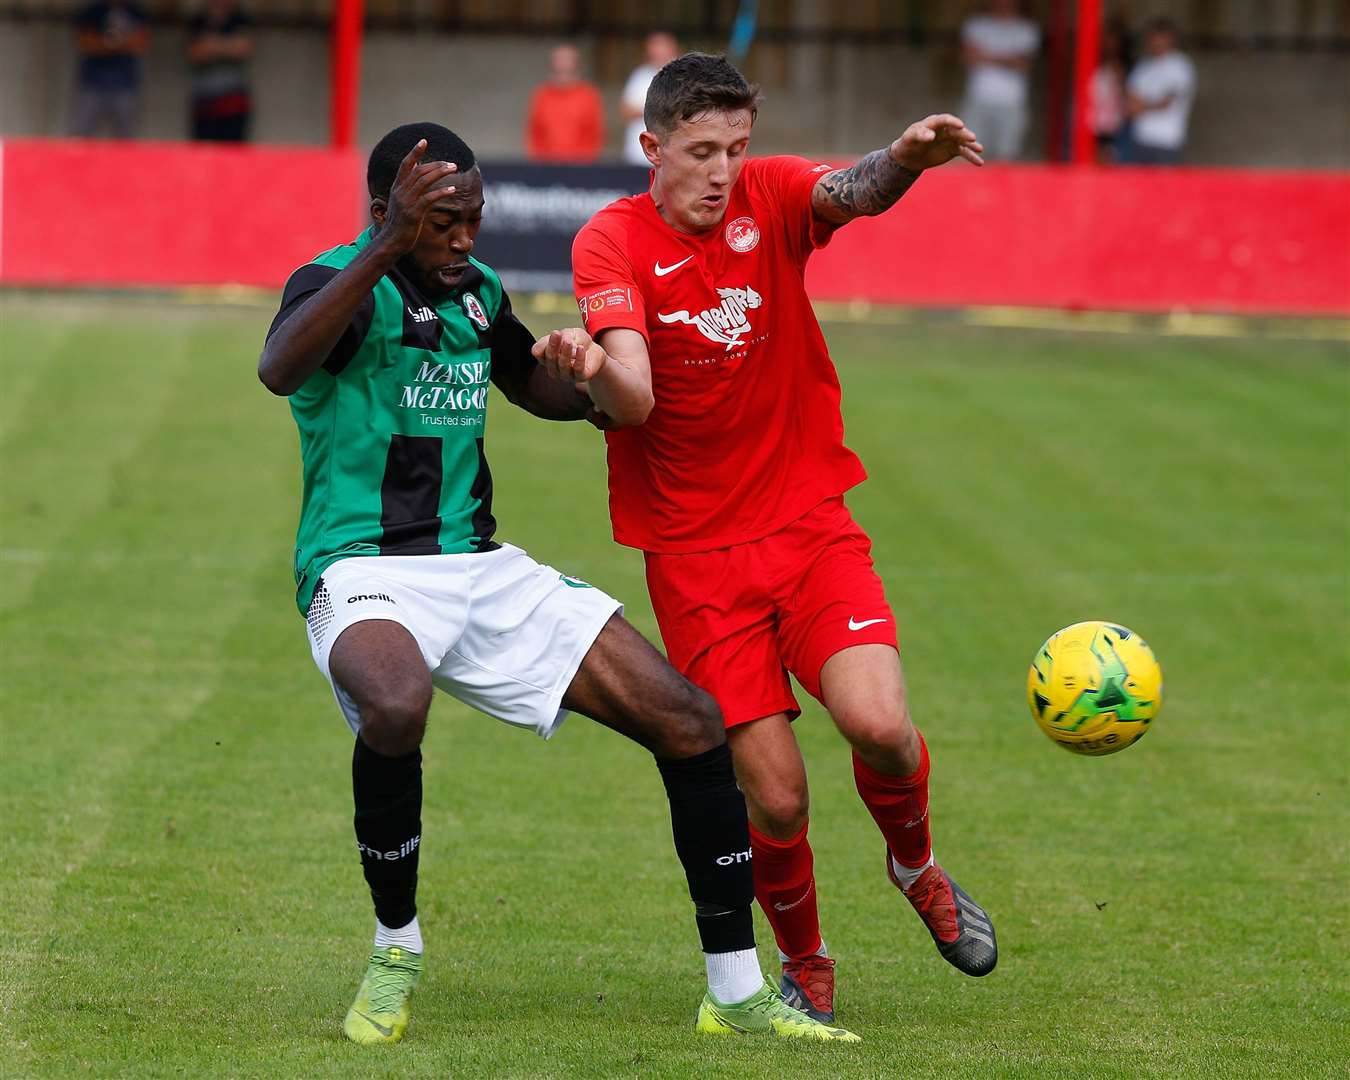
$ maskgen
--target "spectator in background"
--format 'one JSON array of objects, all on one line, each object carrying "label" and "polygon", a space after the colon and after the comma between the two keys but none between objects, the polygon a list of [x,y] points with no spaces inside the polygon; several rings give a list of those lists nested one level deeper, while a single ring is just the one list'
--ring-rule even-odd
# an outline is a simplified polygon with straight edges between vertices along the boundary
[{"label": "spectator in background", "polygon": [[1196,89],[1196,76],[1192,61],[1177,49],[1177,28],[1169,18],[1159,18],[1149,23],[1144,40],[1145,56],[1130,73],[1127,82],[1126,112],[1131,122],[1126,160],[1133,164],[1150,165],[1173,165],[1179,163],[1187,138],[1189,116]]},{"label": "spectator in background", "polygon": [[114,138],[131,138],[135,133],[139,110],[142,58],[149,47],[148,20],[141,6],[133,2],[97,2],[88,4],[77,13],[75,23],[77,47],[79,58],[72,128],[77,137],[90,137],[96,134],[106,119]]},{"label": "spectator in background", "polygon": [[1121,19],[1110,19],[1102,27],[1099,64],[1093,74],[1089,87],[1089,123],[1096,140],[1098,165],[1118,162],[1126,129],[1126,101],[1125,80],[1130,67],[1128,30]]},{"label": "spectator in background", "polygon": [[647,91],[657,72],[669,62],[679,56],[679,48],[676,38],[668,32],[658,31],[648,35],[644,44],[645,62],[634,70],[625,84],[620,103],[620,115],[626,126],[622,155],[626,161],[647,167],[649,164],[641,146],[640,135],[645,130],[644,113]]},{"label": "spectator in background", "polygon": [[969,73],[962,118],[971,129],[979,132],[987,159],[1012,160],[1020,155],[1028,121],[1028,95],[1029,73],[1040,45],[1040,31],[1035,22],[1021,15],[1018,0],[994,0],[987,14],[972,16],[964,22],[961,32],[963,61]]},{"label": "spectator in background", "polygon": [[590,163],[599,156],[605,137],[602,97],[594,85],[580,78],[580,54],[574,46],[562,43],[553,49],[550,58],[551,78],[534,90],[530,103],[526,136],[528,157],[532,160]]},{"label": "spectator in background", "polygon": [[208,141],[241,142],[248,140],[252,109],[252,101],[248,65],[253,50],[252,21],[235,0],[207,0],[204,10],[189,21],[187,55],[190,66],[190,138]]}]

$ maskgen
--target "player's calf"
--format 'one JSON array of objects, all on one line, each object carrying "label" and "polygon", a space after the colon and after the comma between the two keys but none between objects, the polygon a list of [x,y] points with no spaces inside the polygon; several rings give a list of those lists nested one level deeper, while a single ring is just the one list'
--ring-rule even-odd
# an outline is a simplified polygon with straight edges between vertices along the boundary
[{"label": "player's calf", "polygon": [[662,698],[651,703],[636,720],[639,729],[645,731],[649,748],[657,758],[672,759],[691,758],[725,744],[726,738],[720,710],[711,695],[676,674],[672,668],[671,673],[674,677]]}]

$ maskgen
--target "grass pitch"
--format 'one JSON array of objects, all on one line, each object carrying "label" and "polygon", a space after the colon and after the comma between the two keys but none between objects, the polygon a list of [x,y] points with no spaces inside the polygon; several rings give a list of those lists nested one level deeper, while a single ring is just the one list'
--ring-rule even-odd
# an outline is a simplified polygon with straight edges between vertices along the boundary
[{"label": "grass pitch", "polygon": [[[1350,617],[1350,367],[1339,345],[1067,335],[951,326],[826,326],[843,377],[848,437],[873,474],[849,501],[870,533],[901,627],[914,710],[934,752],[933,815],[937,852],[996,919],[1003,958],[988,980],[967,980],[946,965],[882,873],[880,840],[853,792],[846,748],[814,704],[798,723],[813,783],[813,829],[825,932],[839,962],[841,1020],[865,1036],[857,1048],[694,1038],[702,965],[656,772],[639,749],[577,718],[548,746],[438,697],[427,742],[421,909],[430,962],[405,1045],[377,1052],[346,1045],[338,1029],[369,949],[371,916],[350,829],[349,736],[309,656],[288,567],[298,500],[297,441],[286,408],[255,382],[253,366],[270,310],[173,306],[157,299],[37,298],[0,298],[0,632],[4,706],[0,759],[0,1075],[44,1077],[1025,1077],[1322,1076],[1347,1060],[1347,627]],[[636,624],[654,634],[638,557],[607,538],[601,441],[590,428],[537,422],[497,400],[488,422],[502,536],[624,598]],[[1145,635],[1165,667],[1167,704],[1147,739],[1115,758],[1078,759],[1047,742],[1026,713],[1022,681],[1033,650],[1053,629],[1090,616],[1117,620]],[[761,950],[771,971],[771,936],[760,921]]]}]

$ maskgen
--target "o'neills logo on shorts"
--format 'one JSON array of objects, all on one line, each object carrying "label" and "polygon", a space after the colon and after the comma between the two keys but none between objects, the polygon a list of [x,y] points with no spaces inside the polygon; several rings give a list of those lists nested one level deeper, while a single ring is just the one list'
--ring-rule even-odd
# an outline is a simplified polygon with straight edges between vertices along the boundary
[{"label": "o'neills logo on shorts", "polygon": [[420,844],[420,833],[400,845],[397,850],[379,851],[368,846],[358,840],[358,851],[362,857],[382,861],[395,861],[409,856],[416,851]]},{"label": "o'neills logo on shorts", "polygon": [[352,604],[364,601],[376,601],[394,603],[392,597],[382,593],[376,594],[360,594],[351,596],[346,600],[347,604]]}]

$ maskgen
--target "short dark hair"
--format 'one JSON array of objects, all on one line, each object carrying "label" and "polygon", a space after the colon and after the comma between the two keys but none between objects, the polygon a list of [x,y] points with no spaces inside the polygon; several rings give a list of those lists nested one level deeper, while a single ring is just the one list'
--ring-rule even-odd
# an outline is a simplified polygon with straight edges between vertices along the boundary
[{"label": "short dark hair", "polygon": [[1175,20],[1167,16],[1159,16],[1150,20],[1147,24],[1144,31],[1146,35],[1157,33],[1167,34],[1174,39],[1179,37],[1179,28]]},{"label": "short dark hair", "polygon": [[750,83],[724,56],[690,52],[668,63],[657,73],[648,90],[644,110],[644,121],[646,129],[660,136],[671,134],[680,123],[711,112],[749,110],[753,121],[761,99],[759,87]]},{"label": "short dark hair", "polygon": [[461,174],[468,171],[476,165],[474,153],[460,137],[440,124],[428,122],[401,125],[382,137],[373,149],[368,162],[367,179],[370,196],[387,199],[403,159],[421,139],[426,139],[427,146],[421,160],[425,162],[443,161],[457,165]]}]

